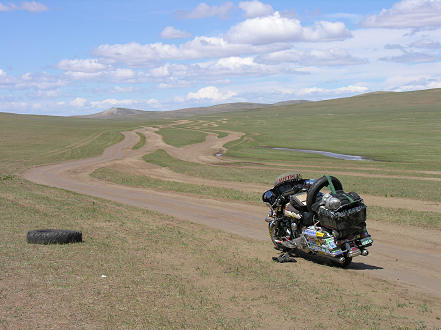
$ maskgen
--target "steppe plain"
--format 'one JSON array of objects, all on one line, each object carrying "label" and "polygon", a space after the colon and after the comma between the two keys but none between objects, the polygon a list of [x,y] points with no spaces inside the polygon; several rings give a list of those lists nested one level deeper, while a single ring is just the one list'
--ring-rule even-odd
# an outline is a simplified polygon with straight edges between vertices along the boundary
[{"label": "steppe plain", "polygon": [[[0,183],[1,223],[0,324],[6,328],[104,327],[275,328],[441,328],[441,248],[439,242],[441,226],[441,90],[428,90],[415,92],[371,94],[349,98],[257,109],[175,118],[139,118],[108,120],[0,114]],[[375,240],[370,256],[357,258],[347,270],[312,259],[297,258],[295,263],[275,264],[270,257],[277,255],[266,233],[265,207],[260,201],[261,192],[271,187],[278,174],[298,170],[305,177],[315,178],[327,173],[340,177],[346,190],[360,193],[368,205],[368,228]],[[85,243],[60,246],[29,246],[25,240],[26,230],[49,227],[78,229],[83,232]],[[366,157],[370,161],[345,161],[312,154],[276,150],[272,147],[323,150]]]}]

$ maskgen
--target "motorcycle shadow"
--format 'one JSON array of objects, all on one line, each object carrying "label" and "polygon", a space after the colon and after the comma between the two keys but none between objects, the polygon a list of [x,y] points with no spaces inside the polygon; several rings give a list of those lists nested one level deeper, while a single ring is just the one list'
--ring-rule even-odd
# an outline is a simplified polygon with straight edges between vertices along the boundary
[{"label": "motorcycle shadow", "polygon": [[[306,260],[319,264],[328,266],[348,269],[355,270],[380,270],[384,268],[382,267],[368,264],[361,262],[354,262],[354,261],[350,264],[344,267],[336,262],[329,259],[323,256],[316,254],[312,254],[306,253],[302,251],[289,251],[290,261],[283,261],[286,262],[297,262],[291,260],[295,257],[299,257]],[[274,258],[280,258],[281,256],[277,257],[273,257],[273,261],[278,261]]]},{"label": "motorcycle shadow", "polygon": [[353,262],[347,267],[346,268],[354,270],[379,270],[384,269],[383,267],[372,265],[361,262]]}]

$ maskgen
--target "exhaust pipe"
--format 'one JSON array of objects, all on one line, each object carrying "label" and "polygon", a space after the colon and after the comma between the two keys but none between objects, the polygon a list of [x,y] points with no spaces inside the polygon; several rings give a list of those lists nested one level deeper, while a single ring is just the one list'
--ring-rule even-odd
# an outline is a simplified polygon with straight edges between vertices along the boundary
[{"label": "exhaust pipe", "polygon": [[365,249],[363,249],[361,253],[363,257],[364,256],[368,256],[369,255],[369,251]]}]

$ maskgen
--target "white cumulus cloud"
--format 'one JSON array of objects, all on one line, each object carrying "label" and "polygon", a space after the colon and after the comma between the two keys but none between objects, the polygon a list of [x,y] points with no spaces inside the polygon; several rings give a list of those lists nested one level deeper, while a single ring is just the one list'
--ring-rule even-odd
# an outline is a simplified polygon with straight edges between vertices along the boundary
[{"label": "white cumulus cloud", "polygon": [[229,99],[234,96],[238,94],[236,92],[230,91],[221,92],[219,89],[213,86],[208,86],[198,90],[198,91],[193,93],[191,92],[187,94],[187,100],[202,100],[223,101]]},{"label": "white cumulus cloud", "polygon": [[259,56],[257,60],[263,63],[297,63],[304,66],[332,66],[353,65],[367,63],[366,59],[355,57],[350,54],[344,49],[332,49],[312,49],[308,50],[292,49],[284,50],[270,53]]},{"label": "white cumulus cloud", "polygon": [[113,91],[115,92],[122,93],[126,93],[133,92],[135,90],[134,87],[130,86],[124,87],[116,85],[116,86],[113,87]]},{"label": "white cumulus cloud", "polygon": [[80,97],[78,97],[76,98],[70,102],[70,106],[71,105],[75,107],[84,107],[86,105],[87,101],[87,99]]},{"label": "white cumulus cloud", "polygon": [[384,57],[378,58],[381,60],[389,62],[406,63],[424,63],[437,62],[441,60],[441,57],[437,54],[435,55],[419,52],[410,51],[403,49],[403,53],[401,55]]},{"label": "white cumulus cloud", "polygon": [[132,66],[140,66],[149,65],[166,60],[189,60],[211,58],[217,58],[255,53],[259,53],[278,50],[287,48],[287,46],[278,44],[272,45],[252,45],[244,43],[231,43],[220,37],[213,37],[199,36],[187,42],[178,45],[161,43],[141,44],[135,42],[123,44],[107,44],[101,45],[92,52],[96,55],[104,57],[112,61]]},{"label": "white cumulus cloud", "polygon": [[161,66],[151,69],[146,76],[151,79],[158,82],[160,88],[181,87],[185,87],[191,84],[199,82],[202,80],[207,81],[207,84],[224,84],[232,82],[228,78],[236,77],[255,76],[263,76],[283,74],[300,74],[304,75],[305,71],[299,70],[298,65],[287,63],[257,63],[253,57],[227,57],[212,61],[184,64],[167,63]]},{"label": "white cumulus cloud", "polygon": [[67,71],[80,72],[92,73],[100,71],[106,69],[106,65],[102,64],[96,59],[63,59],[56,65],[59,69]]},{"label": "white cumulus cloud", "polygon": [[101,63],[98,59],[63,59],[57,64],[57,68],[64,71],[64,74],[71,79],[76,80],[96,80],[117,81],[117,82],[133,80],[136,76],[136,72],[127,68],[113,68],[112,66]]},{"label": "white cumulus cloud", "polygon": [[389,9],[383,9],[379,14],[368,16],[362,21],[362,25],[369,27],[401,28],[427,28],[441,26],[441,0],[403,0],[396,3]]},{"label": "white cumulus cloud", "polygon": [[151,98],[146,101],[147,105],[152,107],[157,108],[161,106],[160,102],[156,99],[155,98]]},{"label": "white cumulus cloud", "polygon": [[63,80],[56,76],[45,73],[25,73],[19,77],[13,76],[7,74],[3,71],[1,71],[0,76],[0,88],[20,90],[27,89],[47,90],[51,89],[55,89],[63,86],[67,84],[67,80]]},{"label": "white cumulus cloud", "polygon": [[99,101],[92,101],[90,102],[91,106],[98,108],[108,107],[123,106],[131,105],[137,103],[137,101],[136,100],[128,99],[124,99],[120,100],[112,98],[108,98],[110,99],[106,99]]},{"label": "white cumulus cloud", "polygon": [[35,13],[46,11],[49,10],[47,6],[41,3],[34,1],[29,1],[31,2],[26,1],[18,5],[11,3],[4,4],[0,2],[0,12],[15,11],[25,11]]},{"label": "white cumulus cloud", "polygon": [[39,3],[35,1],[30,1],[32,2],[23,2],[20,7],[22,8],[20,9],[30,12],[38,12],[47,11],[48,9],[48,7],[41,3]]},{"label": "white cumulus cloud", "polygon": [[177,29],[172,26],[167,26],[162,30],[160,34],[161,38],[166,39],[179,39],[190,38],[192,35],[190,33],[180,30]]},{"label": "white cumulus cloud", "polygon": [[306,41],[342,40],[352,36],[350,32],[342,22],[330,22],[324,21],[316,22],[312,27],[303,27],[298,19],[285,17],[282,17],[279,12],[275,12],[272,16],[260,17],[248,19],[232,27],[226,34],[226,40],[233,43],[252,44],[267,44],[281,42]]},{"label": "white cumulus cloud", "polygon": [[441,88],[441,79],[440,77],[434,78],[436,79],[432,78],[422,77],[424,78],[415,79],[406,83],[401,84],[397,87],[391,90],[398,92],[426,89]]},{"label": "white cumulus cloud", "polygon": [[118,68],[109,72],[109,76],[114,80],[119,81],[129,80],[136,77],[136,73],[133,70],[125,68]]},{"label": "white cumulus cloud", "polygon": [[350,86],[345,86],[337,88],[330,89],[324,88],[315,87],[305,88],[300,89],[296,94],[299,95],[307,95],[320,94],[324,95],[335,94],[339,95],[340,94],[349,94],[364,93],[368,91],[369,89],[368,87],[360,85],[348,85]]},{"label": "white cumulus cloud", "polygon": [[267,16],[273,14],[274,11],[271,5],[262,3],[262,2],[255,0],[253,1],[244,1],[240,2],[238,6],[244,11],[247,18],[251,18],[263,16]]},{"label": "white cumulus cloud", "polygon": [[226,18],[231,10],[234,8],[234,3],[227,1],[218,6],[216,5],[211,6],[203,2],[198,4],[194,9],[189,12],[187,11],[178,11],[176,14],[180,17],[187,19],[199,19],[209,17],[218,16],[222,18]]}]

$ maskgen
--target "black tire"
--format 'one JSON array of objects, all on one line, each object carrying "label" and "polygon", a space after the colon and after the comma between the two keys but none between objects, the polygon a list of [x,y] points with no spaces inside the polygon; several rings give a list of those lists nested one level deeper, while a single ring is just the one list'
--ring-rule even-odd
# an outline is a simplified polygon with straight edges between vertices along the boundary
[{"label": "black tire", "polygon": [[352,262],[352,257],[346,257],[344,262],[341,264],[339,265],[343,268],[345,268],[349,266]]},{"label": "black tire", "polygon": [[65,244],[69,243],[82,242],[82,232],[72,230],[50,229],[44,229],[42,230],[32,230],[27,233],[27,242],[33,244]]},{"label": "black tire", "polygon": [[[311,187],[308,191],[307,195],[306,204],[309,211],[312,212],[312,206],[316,200],[317,195],[321,189],[329,185],[329,184],[328,180],[326,176],[322,176],[324,177],[319,178]],[[334,185],[335,190],[343,190],[343,187],[341,183],[336,177],[332,176],[330,176],[332,184]]]}]

